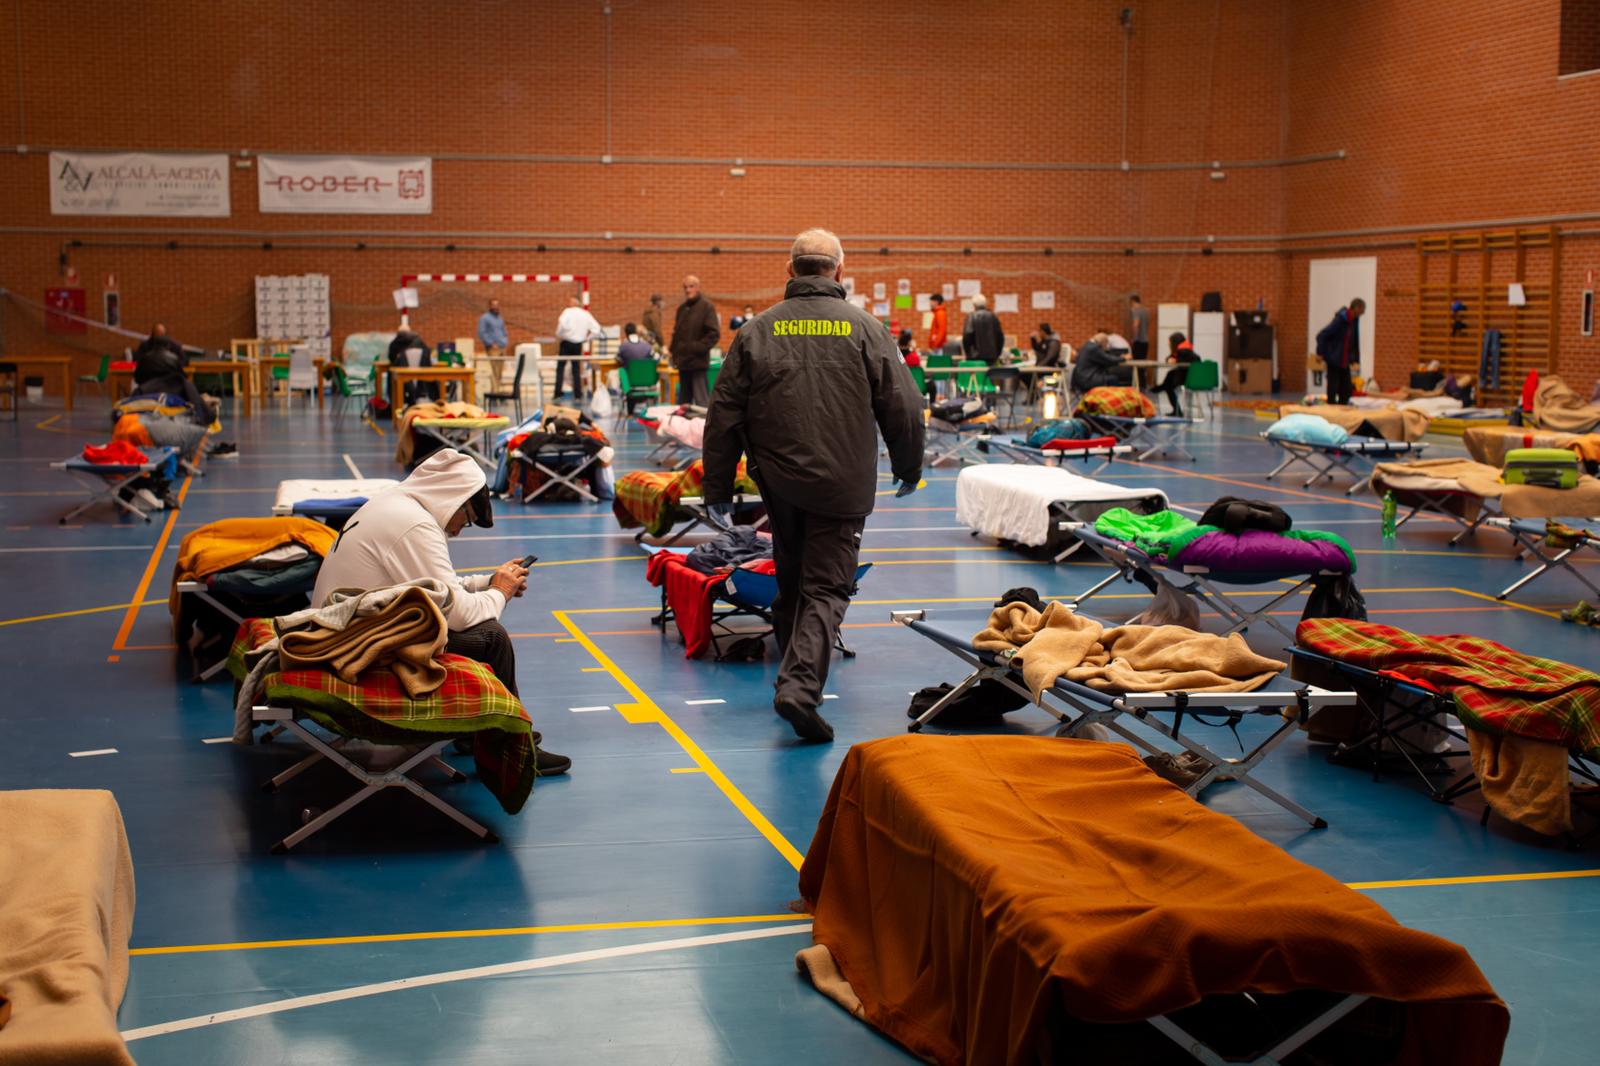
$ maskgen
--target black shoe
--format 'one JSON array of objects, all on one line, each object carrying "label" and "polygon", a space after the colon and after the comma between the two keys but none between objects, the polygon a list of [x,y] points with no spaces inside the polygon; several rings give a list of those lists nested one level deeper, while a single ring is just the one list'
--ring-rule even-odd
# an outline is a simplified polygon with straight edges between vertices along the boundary
[{"label": "black shoe", "polygon": [[573,763],[570,758],[539,747],[536,752],[536,777],[550,777],[566,774]]},{"label": "black shoe", "polygon": [[776,713],[790,724],[797,735],[803,739],[819,742],[831,742],[834,737],[832,728],[813,708],[805,708],[779,699],[774,705]]},{"label": "black shoe", "polygon": [[220,442],[212,448],[208,455],[213,458],[238,458],[238,448],[233,442]]}]

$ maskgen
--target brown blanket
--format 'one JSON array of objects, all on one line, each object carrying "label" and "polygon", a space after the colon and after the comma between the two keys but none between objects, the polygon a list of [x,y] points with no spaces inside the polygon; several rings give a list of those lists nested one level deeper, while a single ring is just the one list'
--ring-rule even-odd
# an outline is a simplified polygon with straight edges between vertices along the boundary
[{"label": "brown blanket", "polygon": [[1300,413],[1318,416],[1355,434],[1363,422],[1369,423],[1383,439],[1393,441],[1415,441],[1421,438],[1427,430],[1429,419],[1425,413],[1416,410],[1391,408],[1371,409],[1356,408],[1344,405],[1298,405],[1292,404],[1279,407],[1279,417]]},{"label": "brown blanket", "polygon": [[1540,429],[1583,434],[1600,427],[1600,405],[1588,403],[1571,389],[1559,376],[1550,375],[1541,378],[1534,395],[1533,421]]},{"label": "brown blanket", "polygon": [[1500,735],[1467,729],[1471,762],[1487,805],[1506,819],[1546,835],[1558,835],[1572,830],[1571,785],[1567,750],[1562,744],[1509,734]]},{"label": "brown blanket", "polygon": [[487,416],[483,408],[463,402],[447,402],[425,401],[407,406],[402,413],[396,441],[396,461],[404,465],[410,465],[415,445],[411,422],[419,418],[448,418],[480,419]]},{"label": "brown blanket", "polygon": [[974,648],[994,652],[1016,650],[1015,661],[1022,664],[1023,677],[1035,700],[1061,677],[1101,691],[1128,692],[1160,692],[1180,690],[1195,692],[1244,692],[1260,688],[1284,669],[1285,663],[1254,654],[1239,634],[1222,637],[1177,626],[1126,625],[1108,629],[1059,602],[1051,602],[1042,613],[1019,601],[994,609],[988,626],[973,638]]},{"label": "brown blanket", "polygon": [[329,629],[317,625],[284,633],[280,636],[280,668],[284,670],[307,669],[326,669],[351,685],[358,683],[362,672],[387,665],[396,675],[409,698],[416,699],[433,692],[443,684],[448,673],[438,658],[445,646],[449,633],[441,611],[421,588],[411,588],[375,614],[355,619],[343,629]]},{"label": "brown blanket", "polygon": [[1572,489],[1557,489],[1525,484],[1505,484],[1500,479],[1500,470],[1487,464],[1466,459],[1445,458],[1399,463],[1375,463],[1374,486],[1379,492],[1390,489],[1400,493],[1412,490],[1437,491],[1457,488],[1496,503],[1498,510],[1506,516],[1520,518],[1573,518],[1600,515],[1600,480],[1583,474]]},{"label": "brown blanket", "polygon": [[0,1065],[71,1064],[82,1066],[134,1066],[119,1032],[116,1016],[128,979],[128,945],[135,906],[132,862],[120,812],[111,792],[92,790],[0,791],[0,1001],[10,1000],[11,1016],[0,1028]]},{"label": "brown blanket", "polygon": [[[1454,943],[1400,925],[1375,902],[1295,859],[1227,816],[1210,811],[1152,773],[1125,745],[1036,737],[911,735],[855,745],[839,770],[800,875],[800,891],[815,915],[813,940],[827,947],[871,1023],[920,1056],[942,1063],[1035,1062],[1048,1022],[1125,1023],[1179,1010],[1209,995],[1250,991],[1270,995],[1308,989],[1361,993],[1404,1005],[1404,1032],[1395,1063],[1498,1064],[1509,1014],[1466,952]],[[1366,1006],[1349,1019],[1359,1029]]]}]

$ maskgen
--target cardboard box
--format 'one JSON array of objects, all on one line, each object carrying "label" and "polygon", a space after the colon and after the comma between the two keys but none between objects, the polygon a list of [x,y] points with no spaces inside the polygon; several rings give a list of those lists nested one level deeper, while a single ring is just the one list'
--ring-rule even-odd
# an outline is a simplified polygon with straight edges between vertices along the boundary
[{"label": "cardboard box", "polygon": [[1271,392],[1271,359],[1248,360],[1244,359],[1234,359],[1227,362],[1227,388],[1230,393],[1254,393],[1263,394]]}]

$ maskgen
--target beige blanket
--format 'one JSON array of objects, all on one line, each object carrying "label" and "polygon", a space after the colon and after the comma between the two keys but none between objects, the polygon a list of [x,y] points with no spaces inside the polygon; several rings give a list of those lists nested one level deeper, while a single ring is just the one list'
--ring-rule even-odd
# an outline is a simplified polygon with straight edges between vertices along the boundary
[{"label": "beige blanket", "polygon": [[1469,728],[1467,732],[1471,762],[1487,805],[1505,818],[1545,835],[1558,835],[1572,830],[1568,752],[1561,744],[1513,735],[1496,735]]},{"label": "beige blanket", "polygon": [[9,1001],[12,1015],[0,1028],[0,1066],[31,1066],[72,1063],[81,1066],[134,1066],[118,1030],[116,1013],[125,992],[128,974],[128,947],[134,907],[133,866],[120,812],[110,792],[95,790],[0,791],[0,1001]]},{"label": "beige blanket", "polygon": [[416,699],[435,691],[445,682],[446,669],[438,660],[449,636],[443,614],[424,589],[411,586],[377,613],[352,619],[346,627],[334,629],[315,624],[280,634],[279,651],[280,669],[327,669],[349,684],[358,683],[361,674],[370,669],[387,666],[392,670],[410,698]]},{"label": "beige blanket", "polygon": [[1572,518],[1600,516],[1600,480],[1584,474],[1572,489],[1558,489],[1522,484],[1506,484],[1500,481],[1500,471],[1492,466],[1466,459],[1435,459],[1401,463],[1375,463],[1374,487],[1380,491],[1390,489],[1399,492],[1408,490],[1435,491],[1458,488],[1487,500],[1495,500],[1500,513],[1515,518]]},{"label": "beige blanket", "polygon": [[1363,409],[1348,406],[1323,404],[1313,405],[1290,404],[1279,407],[1279,417],[1299,413],[1315,415],[1341,427],[1354,434],[1363,422],[1369,423],[1385,440],[1410,442],[1420,439],[1426,432],[1429,420],[1427,415],[1418,410],[1393,408]]},{"label": "beige blanket", "polygon": [[1050,602],[1042,612],[1015,601],[993,610],[988,626],[973,638],[974,648],[994,652],[1015,651],[1014,661],[1021,663],[1024,680],[1035,700],[1060,678],[1103,691],[1122,692],[1244,692],[1260,688],[1284,669],[1285,663],[1255,654],[1238,634],[1222,637],[1177,626],[1126,625],[1108,629],[1059,602]]},{"label": "beige blanket", "polygon": [[1558,376],[1550,375],[1541,379],[1534,395],[1533,421],[1539,428],[1561,432],[1586,433],[1600,426],[1600,405],[1586,403]]},{"label": "beige blanket", "polygon": [[396,443],[396,461],[404,465],[409,465],[414,451],[414,435],[410,424],[417,419],[455,418],[470,419],[480,419],[486,416],[485,410],[475,405],[457,401],[447,402],[424,401],[405,407],[402,413]]}]

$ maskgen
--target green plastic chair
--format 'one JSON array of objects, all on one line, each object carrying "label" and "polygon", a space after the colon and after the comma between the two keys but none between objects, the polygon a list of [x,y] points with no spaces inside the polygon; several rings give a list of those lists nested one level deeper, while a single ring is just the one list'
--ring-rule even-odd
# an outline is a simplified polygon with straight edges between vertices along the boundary
[{"label": "green plastic chair", "polygon": [[1201,360],[1189,365],[1185,378],[1184,390],[1199,401],[1203,403],[1206,409],[1206,417],[1210,417],[1214,404],[1214,396],[1220,386],[1220,366],[1215,360]]},{"label": "green plastic chair", "polygon": [[660,383],[658,365],[652,360],[637,360],[632,362],[619,364],[618,373],[621,392],[621,402],[618,406],[619,419],[631,416],[639,401],[660,401]]},{"label": "green plastic chair", "polygon": [[971,373],[960,373],[956,375],[958,392],[965,394],[991,394],[997,391],[996,386],[988,379],[988,364],[980,360],[964,360],[957,364],[959,369],[966,370],[970,369]]},{"label": "green plastic chair", "polygon": [[926,375],[923,366],[909,366],[908,368],[914,381],[919,394],[925,394],[926,390]]},{"label": "green plastic chair", "polygon": [[97,373],[80,375],[77,382],[81,385],[94,384],[103,395],[109,372],[109,368],[112,358],[110,354],[102,354]]}]

